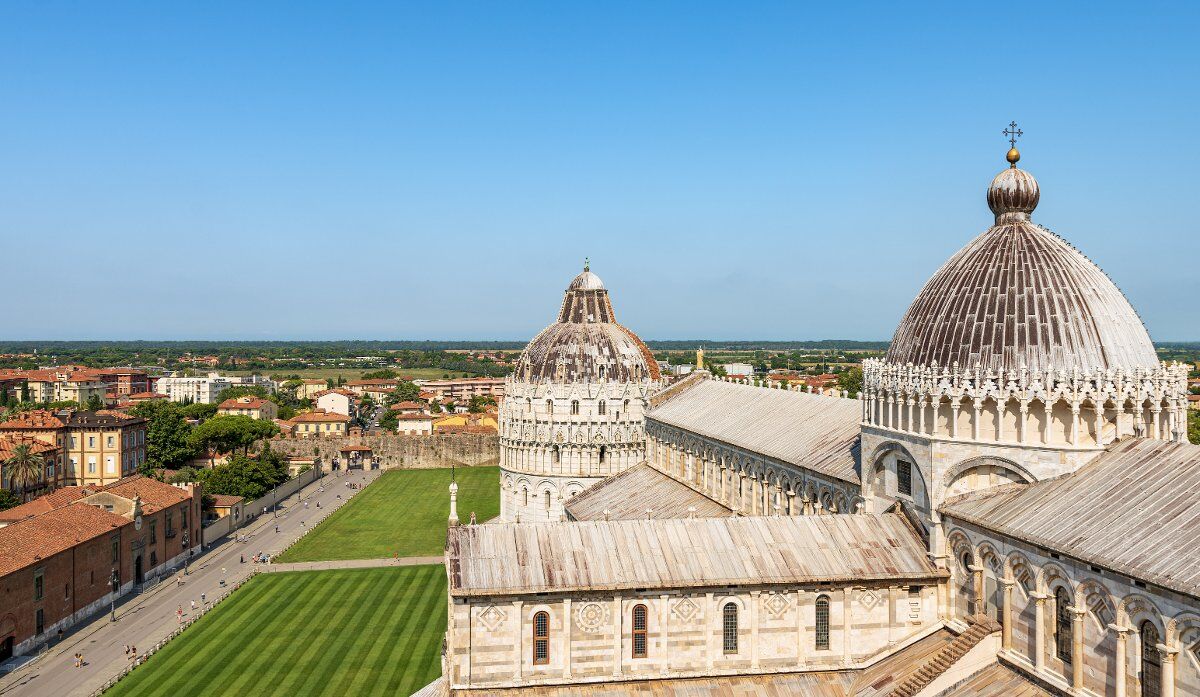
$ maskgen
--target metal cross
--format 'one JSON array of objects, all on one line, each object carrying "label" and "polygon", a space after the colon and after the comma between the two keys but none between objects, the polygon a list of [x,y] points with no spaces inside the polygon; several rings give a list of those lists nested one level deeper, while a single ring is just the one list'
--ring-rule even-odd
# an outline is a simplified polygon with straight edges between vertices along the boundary
[{"label": "metal cross", "polygon": [[1004,135],[1009,139],[1012,147],[1015,147],[1016,139],[1023,135],[1023,131],[1017,128],[1017,124],[1014,119],[1002,133]]}]

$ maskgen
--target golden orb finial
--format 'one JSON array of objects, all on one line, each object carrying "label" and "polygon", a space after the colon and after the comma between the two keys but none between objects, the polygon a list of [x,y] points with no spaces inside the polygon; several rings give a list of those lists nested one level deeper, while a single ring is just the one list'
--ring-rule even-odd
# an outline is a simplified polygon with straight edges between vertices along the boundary
[{"label": "golden orb finial", "polygon": [[1017,127],[1015,120],[1010,123],[1008,127],[1001,132],[1006,136],[1010,143],[1010,149],[1007,154],[1006,158],[1012,168],[1016,168],[1016,164],[1020,159],[1020,154],[1015,145],[1017,138],[1023,135],[1023,131]]}]

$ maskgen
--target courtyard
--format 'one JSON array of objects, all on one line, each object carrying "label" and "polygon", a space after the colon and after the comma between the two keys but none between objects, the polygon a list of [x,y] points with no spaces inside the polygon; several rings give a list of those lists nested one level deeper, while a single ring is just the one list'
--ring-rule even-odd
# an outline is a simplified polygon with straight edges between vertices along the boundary
[{"label": "courtyard", "polygon": [[440,675],[439,652],[446,621],[446,577],[442,565],[273,573],[259,575],[105,694],[149,697],[235,694],[304,696],[327,695],[410,694]]},{"label": "courtyard", "polygon": [[[396,470],[386,472],[277,559],[279,563],[420,556],[439,556],[443,553],[449,508],[450,469]],[[484,467],[456,468],[455,473],[458,484],[458,513],[464,524],[474,510],[480,523],[499,514],[499,471],[496,466]]]}]

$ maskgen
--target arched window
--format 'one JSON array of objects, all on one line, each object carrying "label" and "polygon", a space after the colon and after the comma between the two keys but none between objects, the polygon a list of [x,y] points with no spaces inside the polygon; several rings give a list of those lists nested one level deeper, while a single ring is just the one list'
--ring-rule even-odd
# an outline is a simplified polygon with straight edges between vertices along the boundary
[{"label": "arched window", "polygon": [[815,608],[815,648],[818,650],[828,650],[830,647],[830,601],[827,595],[822,595],[817,598]]},{"label": "arched window", "polygon": [[725,654],[736,654],[738,651],[738,608],[735,603],[729,602],[724,605],[723,610],[723,650]]},{"label": "arched window", "polygon": [[632,613],[632,658],[646,658],[648,654],[647,635],[647,607],[643,604],[639,604],[634,606]]},{"label": "arched window", "polygon": [[601,399],[598,403],[598,415],[606,415],[606,401]]},{"label": "arched window", "polygon": [[1161,693],[1162,672],[1161,655],[1156,647],[1159,642],[1159,634],[1154,624],[1149,621],[1144,621],[1140,627],[1141,659],[1141,697],[1158,697]]},{"label": "arched window", "polygon": [[1056,609],[1056,623],[1055,644],[1057,657],[1068,665],[1072,663],[1073,651],[1073,639],[1072,635],[1073,621],[1068,595],[1064,588],[1060,587],[1054,593]]},{"label": "arched window", "polygon": [[527,507],[529,504],[529,491],[526,487],[523,490],[523,505]]},{"label": "arched window", "polygon": [[532,401],[529,397],[526,400],[526,412],[531,414],[532,410]]},{"label": "arched window", "polygon": [[545,508],[548,512],[551,507],[551,492],[547,490],[544,493],[544,502]]},{"label": "arched window", "polygon": [[546,400],[546,409],[547,415],[553,416],[554,412],[554,405],[553,400]]},{"label": "arched window", "polygon": [[533,624],[533,661],[535,665],[544,665],[549,663],[549,618],[548,613],[544,611],[540,611],[534,615]]},{"label": "arched window", "polygon": [[570,403],[570,413],[573,415],[577,415],[580,413],[579,408],[579,400],[572,400]]},{"label": "arched window", "polygon": [[599,464],[603,465],[605,463],[606,451],[606,446],[600,446],[599,451]]},{"label": "arched window", "polygon": [[560,464],[560,449],[558,445],[552,447],[552,460],[555,465]]},{"label": "arched window", "polygon": [[602,365],[598,367],[598,376],[601,381],[605,380],[606,376],[606,367]]}]

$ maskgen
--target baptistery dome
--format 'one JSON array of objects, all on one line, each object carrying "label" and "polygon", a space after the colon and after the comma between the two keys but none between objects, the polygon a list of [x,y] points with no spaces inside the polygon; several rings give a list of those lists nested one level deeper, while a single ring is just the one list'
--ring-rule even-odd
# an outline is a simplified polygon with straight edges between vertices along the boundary
[{"label": "baptistery dome", "polygon": [[516,367],[515,377],[526,382],[550,382],[565,383],[611,381],[622,382],[636,382],[660,379],[657,363],[648,348],[633,332],[616,322],[608,292],[600,278],[585,266],[585,270],[573,279],[567,288],[557,321],[542,331],[528,344]]},{"label": "baptistery dome", "polygon": [[1144,324],[1123,294],[1100,268],[1060,237],[1029,220],[1041,196],[1035,177],[1014,164],[993,179],[987,193],[987,203],[997,218],[994,225],[953,256],[929,280],[899,324],[886,357],[887,363],[951,366],[957,363],[961,369],[983,368],[992,371],[1115,368],[1157,368],[1158,359]]}]

